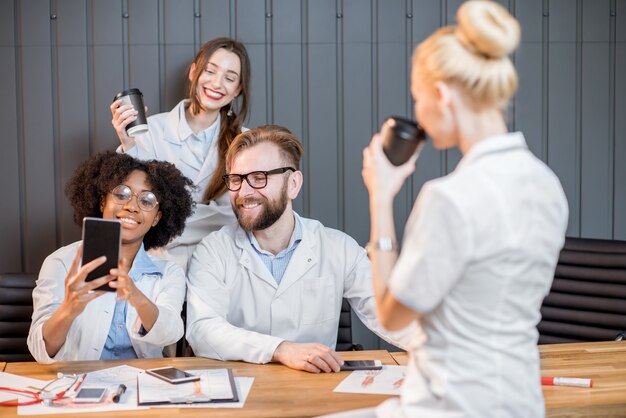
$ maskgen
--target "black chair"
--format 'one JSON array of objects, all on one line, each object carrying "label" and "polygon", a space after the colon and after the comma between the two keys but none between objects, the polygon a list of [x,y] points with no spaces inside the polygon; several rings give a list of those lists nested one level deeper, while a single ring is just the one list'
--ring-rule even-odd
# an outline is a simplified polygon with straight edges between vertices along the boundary
[{"label": "black chair", "polygon": [[346,299],[343,299],[342,304],[338,332],[337,336],[336,351],[348,351],[363,350],[363,346],[359,344],[354,344],[352,336],[351,315],[351,309],[350,305]]},{"label": "black chair", "polygon": [[626,241],[573,238],[567,238],[563,249],[560,254],[550,294],[545,298],[541,309],[542,319],[538,326],[540,344],[593,341],[605,341],[619,339],[626,329]]},{"label": "black chair", "polygon": [[21,273],[5,273],[0,275],[0,361],[9,362],[34,360],[29,351],[26,342],[31,322],[33,310],[32,291],[35,285],[37,274]]}]

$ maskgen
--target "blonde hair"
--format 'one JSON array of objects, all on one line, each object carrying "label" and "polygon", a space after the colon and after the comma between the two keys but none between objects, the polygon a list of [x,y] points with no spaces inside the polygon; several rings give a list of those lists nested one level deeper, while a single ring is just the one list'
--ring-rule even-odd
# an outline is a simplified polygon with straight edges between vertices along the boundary
[{"label": "blonde hair", "polygon": [[471,104],[480,107],[504,107],[516,91],[518,82],[516,70],[508,57],[518,46],[520,39],[520,28],[516,19],[500,4],[486,0],[471,0],[462,4],[457,13],[458,25],[441,28],[429,37],[418,46],[413,57],[413,64],[421,79],[430,85],[437,81],[442,81],[456,85],[464,91]]},{"label": "blonde hair", "polygon": [[253,147],[258,144],[267,142],[275,144],[280,150],[281,155],[287,164],[299,171],[299,164],[303,151],[302,145],[295,135],[292,134],[287,128],[277,125],[263,125],[239,134],[233,141],[228,149],[225,159],[227,172],[229,172],[235,157],[243,150]]}]

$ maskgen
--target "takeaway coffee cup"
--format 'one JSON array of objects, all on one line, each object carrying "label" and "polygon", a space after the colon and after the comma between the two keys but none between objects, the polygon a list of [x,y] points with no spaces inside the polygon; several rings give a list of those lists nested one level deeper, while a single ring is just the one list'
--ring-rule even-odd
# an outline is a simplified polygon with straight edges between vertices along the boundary
[{"label": "takeaway coffee cup", "polygon": [[123,99],[121,105],[131,104],[138,113],[136,120],[126,126],[126,131],[129,136],[133,137],[148,131],[147,121],[143,99],[143,96],[140,90],[132,87],[131,89],[125,90],[119,93],[115,96],[113,102],[119,99]]},{"label": "takeaway coffee cup", "polygon": [[380,132],[382,139],[383,149],[387,157],[391,163],[397,166],[404,164],[416,151],[420,151],[426,139],[426,133],[418,124],[408,119],[396,116],[390,116],[383,122]]}]

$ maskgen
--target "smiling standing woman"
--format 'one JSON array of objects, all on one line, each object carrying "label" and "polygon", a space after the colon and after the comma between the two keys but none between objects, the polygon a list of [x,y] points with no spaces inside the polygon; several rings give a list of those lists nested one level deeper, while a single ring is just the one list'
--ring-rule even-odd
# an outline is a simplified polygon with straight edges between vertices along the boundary
[{"label": "smiling standing woman", "polygon": [[124,127],[136,120],[137,112],[131,105],[121,105],[121,99],[111,104],[112,123],[121,142],[117,151],[144,160],[156,159],[170,162],[176,165],[186,177],[191,178],[197,187],[192,194],[196,204],[194,214],[189,218],[183,235],[158,252],[160,256],[175,261],[186,271],[189,259],[197,243],[209,233],[235,220],[221,176],[224,174],[224,158],[228,147],[236,135],[245,130],[243,124],[247,116],[250,100],[250,64],[246,48],[238,41],[223,37],[211,40],[201,47],[189,68],[187,98],[178,103],[170,112],[148,116],[148,132],[134,137],[129,137]]},{"label": "smiling standing woman", "polygon": [[402,249],[398,256],[393,215],[393,199],[415,168],[416,157],[398,168],[385,159],[379,134],[364,151],[363,176],[370,198],[371,223],[370,252],[378,318],[386,329],[397,330],[416,320],[420,326],[412,341],[401,396],[384,402],[375,410],[352,412],[345,416],[412,417],[543,417],[545,412],[541,388],[536,325],[540,319],[540,305],[549,291],[568,222],[568,205],[559,181],[552,171],[529,151],[522,132],[509,133],[502,113],[517,88],[517,73],[508,56],[517,47],[520,37],[519,23],[500,4],[490,1],[469,1],[462,4],[457,13],[458,26],[442,27],[418,46],[413,57],[411,87],[417,119],[431,137],[435,149],[459,148],[463,156],[453,173],[426,183],[421,190],[405,227]]},{"label": "smiling standing woman", "polygon": [[[34,311],[27,345],[37,362],[46,363],[63,360],[92,360],[123,359],[143,357],[162,357],[163,347],[178,341],[184,333],[181,312],[186,290],[185,275],[181,268],[173,262],[148,255],[146,250],[163,246],[183,231],[186,219],[192,212],[191,183],[172,163],[157,161],[140,161],[126,155],[107,152],[96,155],[82,164],[75,172],[66,187],[66,192],[74,209],[74,221],[80,225],[84,217],[97,217],[119,220],[121,224],[121,240],[120,265],[108,275],[89,282],[85,281],[86,276],[106,260],[102,257],[81,266],[82,244],[77,242],[61,248],[46,258],[42,266],[33,295]],[[100,286],[107,283],[116,291],[94,291]]]}]

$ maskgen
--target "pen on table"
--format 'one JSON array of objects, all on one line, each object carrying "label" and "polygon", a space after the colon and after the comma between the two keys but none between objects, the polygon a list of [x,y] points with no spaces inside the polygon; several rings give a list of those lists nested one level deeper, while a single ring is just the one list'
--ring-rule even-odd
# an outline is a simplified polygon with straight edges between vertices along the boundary
[{"label": "pen on table", "polygon": [[592,379],[582,378],[558,377],[541,377],[541,385],[568,386],[588,388],[591,388],[593,384]]},{"label": "pen on table", "polygon": [[122,395],[126,390],[126,386],[124,384],[120,384],[114,394],[112,398],[113,402],[117,403],[119,402]]}]

